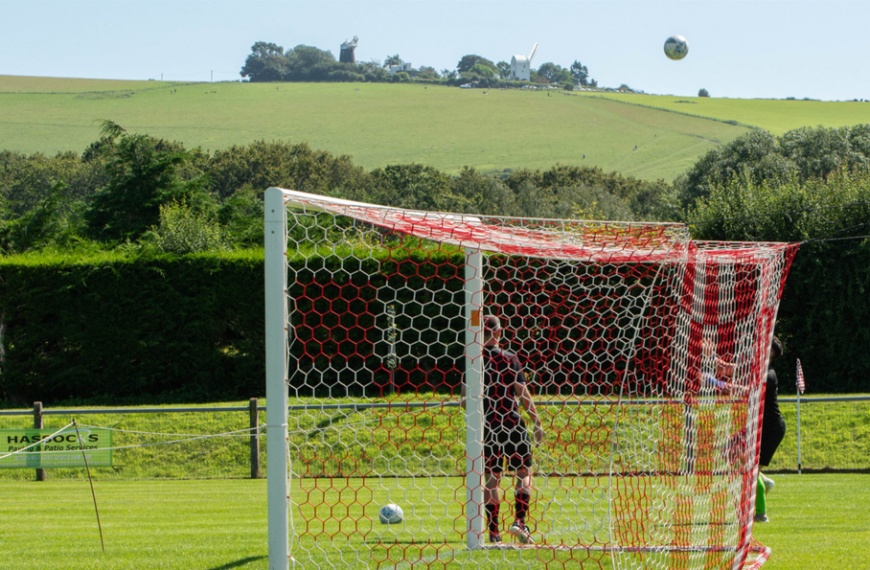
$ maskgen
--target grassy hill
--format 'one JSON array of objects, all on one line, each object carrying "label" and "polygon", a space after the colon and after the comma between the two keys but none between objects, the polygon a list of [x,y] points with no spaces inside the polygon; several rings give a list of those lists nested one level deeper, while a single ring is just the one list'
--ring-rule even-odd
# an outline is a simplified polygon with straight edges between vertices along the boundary
[{"label": "grassy hill", "polygon": [[743,100],[581,92],[461,89],[437,86],[346,83],[328,84],[171,83],[155,81],[120,81],[0,76],[0,98],[4,111],[0,124],[0,149],[32,153],[80,152],[98,138],[101,121],[111,120],[131,131],[179,141],[189,148],[216,150],[260,140],[283,140],[308,143],[314,148],[351,156],[355,163],[369,169],[390,164],[423,163],[451,173],[467,165],[486,171],[523,168],[542,169],[557,164],[583,164],[646,179],[670,179],[686,170],[700,155],[757,127],[779,134],[800,126],[836,126],[870,122],[870,104],[854,102]]},{"label": "grassy hill", "polygon": [[831,127],[851,126],[857,124],[870,123],[870,101],[836,101],[753,99],[726,99],[667,96],[619,93],[586,94],[591,97],[601,97],[626,103],[640,105],[645,107],[756,127],[778,135],[803,126],[812,127],[820,126]]}]

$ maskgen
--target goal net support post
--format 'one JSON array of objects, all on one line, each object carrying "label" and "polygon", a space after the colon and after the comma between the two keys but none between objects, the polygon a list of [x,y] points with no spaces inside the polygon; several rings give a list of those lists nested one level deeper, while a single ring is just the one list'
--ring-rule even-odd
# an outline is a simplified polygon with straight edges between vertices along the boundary
[{"label": "goal net support post", "polygon": [[[769,347],[785,277],[796,247],[790,244],[694,242],[681,224],[525,219],[413,211],[272,188],[266,191],[266,304],[267,440],[270,568],[301,567],[554,567],[674,569],[743,569],[762,566],[770,551],[752,539],[760,412]],[[502,478],[499,526],[506,539],[501,545],[488,542],[483,449],[485,374],[481,318],[498,314],[503,324],[502,348],[517,355],[544,426],[545,442],[533,449],[533,477],[527,519],[535,544],[523,546],[506,538],[517,501],[509,473]],[[405,511],[401,523],[382,524],[378,509],[393,502]]]},{"label": "goal net support post", "polygon": [[264,195],[264,238],[265,340],[267,417],[266,433],[268,462],[267,469],[268,549],[270,570],[287,570],[289,563],[289,499],[288,396],[287,381],[289,328],[287,322],[288,307],[287,292],[287,222],[284,194],[276,189],[269,189]]},{"label": "goal net support post", "polygon": [[466,443],[466,517],[468,521],[466,536],[467,547],[472,550],[481,548],[483,544],[485,526],[484,511],[484,463],[483,444],[484,412],[483,408],[484,378],[482,347],[482,314],[484,302],[483,273],[483,258],[481,250],[467,249],[465,253],[464,279],[465,283],[465,314],[467,325],[465,333],[465,381],[466,395],[465,399]]}]

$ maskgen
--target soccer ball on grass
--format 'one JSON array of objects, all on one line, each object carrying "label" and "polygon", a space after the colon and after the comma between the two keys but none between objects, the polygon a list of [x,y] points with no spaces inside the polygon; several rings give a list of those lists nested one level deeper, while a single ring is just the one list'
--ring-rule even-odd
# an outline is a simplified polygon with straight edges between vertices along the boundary
[{"label": "soccer ball on grass", "polygon": [[403,510],[400,506],[391,503],[384,506],[379,510],[379,519],[382,524],[397,524],[402,522],[404,518]]},{"label": "soccer ball on grass", "polygon": [[688,45],[687,40],[683,37],[675,34],[667,39],[664,44],[664,51],[667,57],[673,60],[679,60],[684,58],[688,52]]}]

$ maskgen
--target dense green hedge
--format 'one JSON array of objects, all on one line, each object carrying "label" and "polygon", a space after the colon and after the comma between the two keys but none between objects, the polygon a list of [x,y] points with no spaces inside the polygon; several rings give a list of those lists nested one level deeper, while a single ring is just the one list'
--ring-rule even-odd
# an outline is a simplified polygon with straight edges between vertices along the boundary
[{"label": "dense green hedge", "polygon": [[781,385],[781,392],[794,394],[795,386],[796,359],[800,359],[806,378],[807,390],[811,393],[870,393],[870,282],[870,239],[835,241],[809,241],[802,244],[795,258],[786,283],[778,316],[777,333],[785,344],[785,355],[775,363]]},{"label": "dense green hedge", "polygon": [[126,259],[120,256],[97,261],[42,257],[0,263],[5,357],[0,378],[0,398],[15,403],[84,399],[117,403],[159,401],[206,401],[248,397],[260,393],[263,375],[263,253],[240,252],[235,254],[168,257],[146,260]]},{"label": "dense green hedge", "polygon": [[[262,250],[221,254],[132,258],[117,254],[84,260],[43,255],[0,259],[0,315],[3,332],[3,360],[0,369],[0,404],[21,406],[39,400],[48,403],[85,401],[96,403],[204,402],[243,399],[264,394],[264,310]],[[290,372],[290,395],[345,396],[363,393],[376,396],[397,390],[454,391],[461,379],[461,337],[464,324],[461,253],[422,252],[420,259],[357,259],[351,256],[291,257],[291,295],[299,299],[302,289],[315,300],[296,303],[292,354],[301,371],[317,370],[322,389],[315,391],[302,383],[303,375]],[[811,392],[870,392],[868,342],[870,249],[845,242],[808,242],[799,251],[786,284],[776,332],[786,341],[786,356],[776,364],[786,393],[793,384],[795,357],[802,360]],[[400,325],[402,331],[395,372],[388,367],[389,305],[401,305]],[[364,368],[373,372],[363,379],[355,371]]]},{"label": "dense green hedge", "polygon": [[[77,261],[47,256],[10,258],[0,261],[0,293],[2,300],[4,361],[0,370],[0,400],[22,406],[36,400],[51,402],[84,400],[109,403],[180,402],[235,400],[263,394],[265,386],[263,256],[262,251],[130,259],[117,254],[104,259]],[[457,340],[462,330],[462,253],[421,253],[421,259],[362,259],[332,255],[307,258],[291,256],[291,296],[314,298],[296,303],[292,355],[301,370],[316,369],[322,376],[318,392],[303,384],[303,375],[290,372],[290,388],[293,395],[342,395],[418,389],[431,382],[429,389],[450,390],[459,384]],[[400,302],[407,322],[398,368],[406,372],[392,375],[386,364],[387,305]],[[355,376],[363,363],[374,373],[365,379]]]}]

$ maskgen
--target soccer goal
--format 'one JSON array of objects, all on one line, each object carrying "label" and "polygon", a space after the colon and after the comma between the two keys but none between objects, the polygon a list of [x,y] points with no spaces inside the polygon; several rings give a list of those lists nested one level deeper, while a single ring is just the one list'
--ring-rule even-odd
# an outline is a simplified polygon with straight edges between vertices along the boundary
[{"label": "soccer goal", "polygon": [[[760,407],[769,346],[783,283],[796,247],[777,243],[692,242],[684,225],[511,218],[404,210],[273,188],[265,196],[266,267],[267,451],[270,568],[527,567],[731,569],[761,566],[769,551],[752,539]],[[502,347],[518,356],[544,428],[544,443],[533,448],[532,489],[526,520],[532,543],[514,542],[508,532],[515,504],[513,480],[507,472],[501,482],[501,542],[490,541],[484,504],[483,434],[485,382],[482,319],[496,314],[503,324]],[[405,517],[393,525],[379,522],[379,508],[392,502],[402,508]],[[727,362],[727,378],[712,383],[718,362]]]}]

